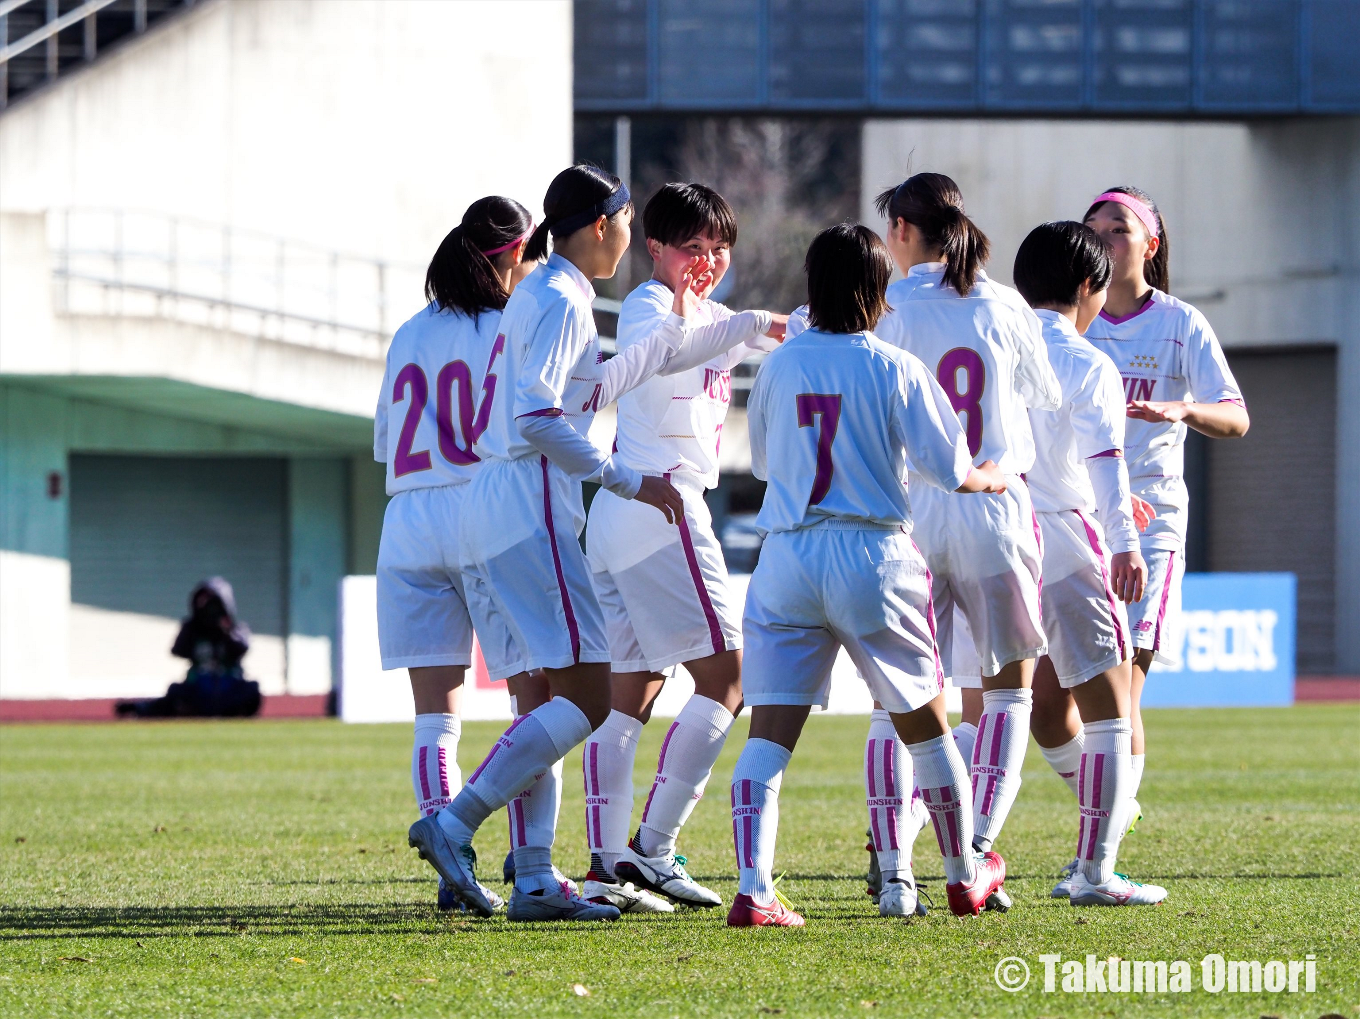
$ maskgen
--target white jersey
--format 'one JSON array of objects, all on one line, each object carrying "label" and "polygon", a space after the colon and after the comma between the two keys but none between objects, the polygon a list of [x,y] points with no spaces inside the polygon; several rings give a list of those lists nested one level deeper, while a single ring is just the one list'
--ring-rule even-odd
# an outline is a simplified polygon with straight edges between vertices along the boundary
[{"label": "white jersey", "polygon": [[980,272],[971,293],[964,298],[943,283],[944,263],[925,263],[912,267],[905,279],[888,288],[891,311],[879,322],[876,332],[882,339],[917,356],[939,382],[965,427],[969,450],[976,464],[992,459],[1005,474],[1025,474],[1033,463],[1035,450],[1026,408],[1056,409],[1062,393],[1046,357],[1038,319],[1015,290],[993,282]]},{"label": "white jersey", "polygon": [[544,415],[561,416],[584,437],[598,408],[603,362],[592,310],[594,288],[574,264],[555,254],[516,286],[501,318],[501,332],[505,339],[505,370],[512,388],[493,403],[487,428],[478,439],[474,450],[484,459],[516,459],[540,452],[521,435],[515,420],[521,416]]},{"label": "white jersey", "polygon": [[[686,332],[709,327],[730,337],[723,352],[704,363],[673,374],[656,375],[619,399],[616,439],[617,452],[625,464],[646,474],[677,472],[695,475],[707,489],[717,485],[722,428],[731,399],[730,370],[755,351],[772,349],[778,342],[762,335],[769,325],[769,316],[756,312],[734,313],[720,303],[705,300],[685,324]],[[617,346],[620,353],[651,336],[670,316],[675,294],[662,282],[650,279],[634,289],[623,303],[618,322]]]},{"label": "white jersey", "polygon": [[473,447],[487,423],[498,381],[492,371],[505,347],[499,332],[501,311],[483,311],[475,320],[459,311],[441,311],[432,303],[398,328],[390,346],[374,424],[374,459],[387,465],[386,491],[390,495],[414,489],[466,484],[481,462]]},{"label": "white jersey", "polygon": [[[1122,377],[1125,400],[1245,403],[1211,326],[1199,310],[1156,289],[1141,310],[1117,320],[1102,313],[1086,331],[1086,338],[1113,360]],[[1188,494],[1184,481],[1183,446],[1188,428],[1182,423],[1153,423],[1130,418],[1126,427],[1126,454],[1133,493],[1152,504],[1158,513],[1141,540],[1145,548],[1180,549],[1184,545],[1187,521]]]},{"label": "white jersey", "polygon": [[[1090,458],[1121,457],[1125,441],[1125,404],[1120,376],[1112,361],[1077,333],[1072,321],[1055,311],[1036,310],[1042,325],[1049,361],[1061,386],[1062,406],[1056,411],[1031,410],[1030,417],[1036,448],[1036,460],[1026,476],[1034,509],[1040,512],[1079,510],[1089,513],[1101,508],[1088,469]],[[1132,526],[1124,533],[1106,535],[1114,552],[1134,551],[1140,544]],[[1114,514],[1102,514],[1108,528],[1110,515],[1130,521],[1127,512]]]},{"label": "white jersey", "polygon": [[964,434],[944,392],[917,358],[882,342],[871,333],[846,335],[807,330],[771,353],[762,366],[747,404],[753,473],[769,483],[756,526],[766,534],[837,522],[853,526],[910,528],[911,514],[906,485],[906,459],[909,455],[915,471],[949,492],[963,485],[971,469]]}]

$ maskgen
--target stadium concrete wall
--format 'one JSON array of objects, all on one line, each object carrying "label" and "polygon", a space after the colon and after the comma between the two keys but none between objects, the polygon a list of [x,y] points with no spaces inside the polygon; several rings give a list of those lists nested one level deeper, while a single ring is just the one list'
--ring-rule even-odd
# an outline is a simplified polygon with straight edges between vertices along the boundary
[{"label": "stadium concrete wall", "polygon": [[72,601],[70,479],[73,460],[100,456],[179,457],[192,466],[216,458],[252,458],[282,472],[283,624],[258,633],[246,670],[270,693],[308,694],[329,689],[334,667],[338,579],[373,570],[385,496],[371,453],[372,412],[382,371],[382,353],[297,341],[246,329],[228,312],[191,324],[149,299],[116,297],[97,309],[74,308],[57,274],[53,219],[74,208],[178,217],[403,268],[389,278],[384,313],[389,329],[420,308],[422,267],[469,202],[490,192],[510,195],[536,211],[546,183],[571,158],[571,8],[568,0],[391,3],[380,0],[204,0],[194,8],[0,113],[0,697],[33,699],[158,695],[185,667],[167,655],[178,619]]},{"label": "stadium concrete wall", "polygon": [[[943,171],[959,181],[969,212],[994,242],[990,274],[1007,283],[1018,244],[1033,226],[1049,219],[1080,219],[1092,197],[1113,184],[1134,184],[1154,195],[1169,225],[1173,292],[1203,310],[1228,352],[1270,348],[1335,348],[1337,361],[1334,662],[1337,672],[1360,673],[1360,375],[1360,118],[1315,118],[1283,121],[1225,122],[1012,120],[872,120],[863,128],[862,213],[865,223],[882,224],[872,204],[877,192],[900,181],[909,169]],[[1289,485],[1289,464],[1281,461],[1276,476]],[[1260,494],[1242,490],[1236,497],[1250,500]]]}]

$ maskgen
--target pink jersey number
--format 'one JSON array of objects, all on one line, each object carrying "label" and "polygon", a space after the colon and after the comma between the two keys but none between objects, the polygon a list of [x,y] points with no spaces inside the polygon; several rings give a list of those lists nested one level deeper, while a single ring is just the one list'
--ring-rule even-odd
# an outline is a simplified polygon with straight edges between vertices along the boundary
[{"label": "pink jersey number", "polygon": [[432,468],[429,451],[411,452],[421,415],[428,401],[428,384],[425,374],[418,365],[411,363],[403,367],[395,380],[392,397],[393,405],[405,399],[404,391],[409,384],[411,392],[411,399],[407,409],[393,461],[393,472],[395,477]]},{"label": "pink jersey number", "polygon": [[808,505],[817,505],[827,496],[831,485],[834,468],[832,457],[832,447],[838,427],[841,412],[842,396],[838,394],[817,394],[807,393],[796,396],[799,428],[813,426],[817,416],[822,415],[817,444],[816,471]]},{"label": "pink jersey number", "polygon": [[[941,359],[937,368],[937,379],[956,413],[961,416],[966,415],[964,426],[970,454],[976,457],[982,444],[983,424],[981,401],[986,382],[986,368],[981,358],[972,348],[960,347],[948,351]],[[959,388],[959,374],[961,370],[965,378],[963,388]]]}]

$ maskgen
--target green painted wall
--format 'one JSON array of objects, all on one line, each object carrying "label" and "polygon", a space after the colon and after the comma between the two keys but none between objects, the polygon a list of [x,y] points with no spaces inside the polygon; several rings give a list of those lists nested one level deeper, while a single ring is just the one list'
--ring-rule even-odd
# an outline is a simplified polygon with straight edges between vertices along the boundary
[{"label": "green painted wall", "polygon": [[[63,395],[10,379],[0,380],[0,548],[59,558],[69,557],[69,453],[106,453],[190,456],[255,454],[288,458],[288,630],[295,635],[336,638],[337,584],[346,571],[374,569],[385,501],[382,466],[373,464],[370,449],[319,445],[312,439],[208,422]],[[57,498],[49,496],[49,476],[56,473],[60,483]]]}]

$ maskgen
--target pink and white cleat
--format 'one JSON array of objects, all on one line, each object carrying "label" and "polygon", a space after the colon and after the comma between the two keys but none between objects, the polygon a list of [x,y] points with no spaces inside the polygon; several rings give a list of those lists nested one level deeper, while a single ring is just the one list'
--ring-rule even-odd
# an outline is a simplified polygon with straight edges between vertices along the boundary
[{"label": "pink and white cleat", "polygon": [[749,894],[737,894],[727,916],[727,925],[731,927],[771,926],[792,927],[804,927],[805,921],[801,915],[787,908],[777,898],[767,905],[758,904]]},{"label": "pink and white cleat", "polygon": [[999,854],[989,851],[978,855],[975,880],[967,886],[961,882],[946,885],[949,908],[957,916],[976,916],[983,910],[990,896],[1001,888],[1006,876],[1006,863]]}]

